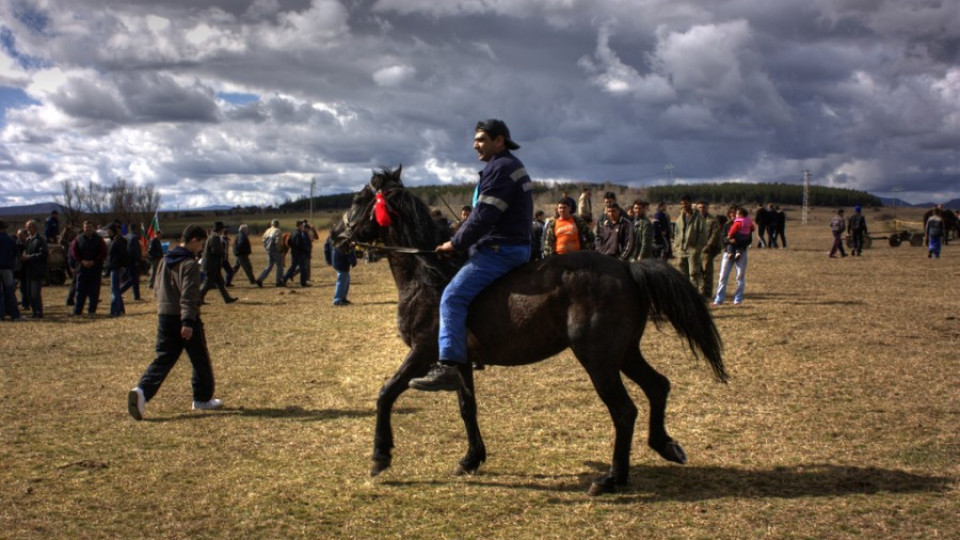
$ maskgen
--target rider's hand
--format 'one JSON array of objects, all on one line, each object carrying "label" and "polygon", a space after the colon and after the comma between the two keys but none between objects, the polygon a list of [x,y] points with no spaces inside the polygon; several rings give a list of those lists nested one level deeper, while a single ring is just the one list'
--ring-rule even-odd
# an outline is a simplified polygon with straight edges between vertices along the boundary
[{"label": "rider's hand", "polygon": [[436,252],[441,253],[450,253],[455,251],[451,241],[449,241],[437,246],[435,249]]}]

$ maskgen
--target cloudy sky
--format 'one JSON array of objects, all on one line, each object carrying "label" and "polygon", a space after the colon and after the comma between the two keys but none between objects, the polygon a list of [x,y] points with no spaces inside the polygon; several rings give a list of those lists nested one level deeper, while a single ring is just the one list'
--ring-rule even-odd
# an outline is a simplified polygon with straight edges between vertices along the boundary
[{"label": "cloudy sky", "polygon": [[806,168],[816,184],[853,188],[914,201],[944,201],[960,195],[960,0],[122,0],[4,0],[0,5],[0,206],[52,201],[64,179],[111,184],[118,178],[159,188],[165,208],[276,203],[308,194],[313,178],[319,194],[346,192],[361,187],[375,167],[402,163],[409,185],[472,182],[481,164],[470,146],[476,120],[488,117],[504,118],[521,148],[518,153],[535,180],[621,183],[635,186],[690,181],[800,182]]}]

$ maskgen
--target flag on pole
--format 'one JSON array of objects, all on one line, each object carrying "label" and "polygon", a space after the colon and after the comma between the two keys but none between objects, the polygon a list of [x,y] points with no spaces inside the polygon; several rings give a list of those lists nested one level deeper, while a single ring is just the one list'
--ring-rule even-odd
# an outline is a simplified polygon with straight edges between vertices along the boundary
[{"label": "flag on pole", "polygon": [[147,240],[151,240],[158,235],[158,231],[160,231],[159,220],[158,214],[159,210],[155,210],[155,214],[150,223],[145,236]]},{"label": "flag on pole", "polygon": [[142,252],[146,252],[147,248],[147,244],[148,240],[147,239],[145,227],[143,222],[141,222],[138,234]]}]

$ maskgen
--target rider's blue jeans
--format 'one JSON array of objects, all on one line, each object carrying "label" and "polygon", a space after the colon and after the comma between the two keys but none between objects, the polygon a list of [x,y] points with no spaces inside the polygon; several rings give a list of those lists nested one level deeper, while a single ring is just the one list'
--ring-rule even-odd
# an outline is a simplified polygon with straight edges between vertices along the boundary
[{"label": "rider's blue jeans", "polygon": [[467,363],[467,328],[466,324],[469,305],[477,295],[498,278],[529,260],[530,252],[529,244],[511,245],[487,246],[478,248],[445,288],[440,302],[439,355],[439,359],[444,362]]}]

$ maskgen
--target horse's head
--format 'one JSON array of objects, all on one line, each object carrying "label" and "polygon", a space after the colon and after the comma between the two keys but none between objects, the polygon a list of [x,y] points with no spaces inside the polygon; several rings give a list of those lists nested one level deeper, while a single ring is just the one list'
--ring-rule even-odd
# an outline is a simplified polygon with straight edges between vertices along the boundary
[{"label": "horse's head", "polygon": [[342,221],[331,229],[336,247],[344,250],[350,242],[371,242],[379,239],[383,239],[390,224],[393,211],[390,202],[403,187],[401,179],[402,165],[394,170],[385,168],[374,172],[369,183],[354,195],[350,208],[344,213]]}]

